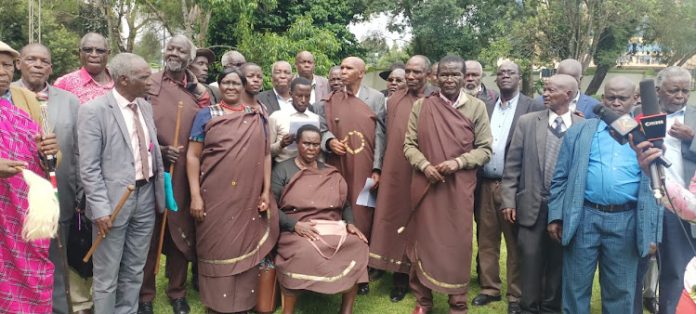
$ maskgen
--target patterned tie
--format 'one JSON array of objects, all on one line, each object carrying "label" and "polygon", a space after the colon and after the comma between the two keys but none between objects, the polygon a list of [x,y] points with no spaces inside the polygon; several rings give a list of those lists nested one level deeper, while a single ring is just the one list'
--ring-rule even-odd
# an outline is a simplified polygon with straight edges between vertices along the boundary
[{"label": "patterned tie", "polygon": [[133,118],[136,131],[138,139],[138,150],[140,155],[142,168],[142,173],[143,177],[147,180],[149,179],[149,169],[148,156],[148,152],[145,139],[145,134],[139,117],[137,104],[131,103],[127,106],[134,112]]},{"label": "patterned tie", "polygon": [[557,134],[561,134],[563,130],[562,129],[563,125],[564,127],[564,122],[562,118],[560,116],[556,118],[555,119],[555,126],[554,130]]}]

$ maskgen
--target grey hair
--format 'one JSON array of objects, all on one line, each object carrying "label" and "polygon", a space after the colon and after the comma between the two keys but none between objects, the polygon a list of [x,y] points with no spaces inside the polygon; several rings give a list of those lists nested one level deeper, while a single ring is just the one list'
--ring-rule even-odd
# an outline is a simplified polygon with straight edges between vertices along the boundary
[{"label": "grey hair", "polygon": [[243,54],[235,50],[229,50],[222,55],[221,59],[221,63],[223,67],[229,64],[231,59],[236,56],[240,56],[246,63],[246,59]]},{"label": "grey hair", "polygon": [[430,59],[427,57],[423,55],[413,55],[409,60],[416,58],[422,60],[424,64],[425,69],[425,72],[430,72],[431,70],[432,65]]},{"label": "grey hair", "polygon": [[271,72],[275,71],[276,66],[277,66],[283,63],[287,64],[290,68],[292,73],[292,66],[289,62],[282,60],[281,60],[273,63],[271,67]]},{"label": "grey hair", "polygon": [[109,41],[101,34],[94,32],[87,32],[81,39],[79,45],[80,48],[84,47],[84,44],[89,38],[96,37],[102,40],[103,40],[106,49],[108,50],[110,49],[109,45]]},{"label": "grey hair", "polygon": [[133,78],[135,74],[137,66],[140,62],[145,63],[147,62],[140,56],[135,54],[129,53],[119,53],[110,60],[108,68],[111,75],[115,82],[121,76],[129,78]]},{"label": "grey hair", "polygon": [[167,43],[167,45],[172,41],[176,39],[184,40],[188,44],[190,48],[189,55],[189,59],[187,63],[187,65],[191,64],[195,58],[196,56],[196,47],[192,41],[186,36],[181,34],[177,34],[172,37]]},{"label": "grey hair", "polygon": [[678,66],[671,66],[662,70],[657,74],[656,81],[656,87],[661,88],[665,81],[669,78],[675,77],[686,78],[690,81],[693,79],[689,71],[685,69]]},{"label": "grey hair", "polygon": [[332,66],[329,70],[328,72],[329,74],[334,71],[340,71],[341,69],[340,65],[334,65],[336,66]]}]

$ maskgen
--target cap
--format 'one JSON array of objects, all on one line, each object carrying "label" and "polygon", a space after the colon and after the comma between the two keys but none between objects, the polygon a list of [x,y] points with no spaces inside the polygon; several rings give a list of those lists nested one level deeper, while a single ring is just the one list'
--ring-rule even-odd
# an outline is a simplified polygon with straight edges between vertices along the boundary
[{"label": "cap", "polygon": [[10,53],[9,54],[15,59],[19,57],[19,53],[7,44],[1,41],[0,42],[0,52]]},{"label": "cap", "polygon": [[196,51],[196,57],[202,56],[206,58],[207,59],[209,64],[213,64],[211,63],[215,62],[215,55],[213,51],[207,48],[197,48]]}]

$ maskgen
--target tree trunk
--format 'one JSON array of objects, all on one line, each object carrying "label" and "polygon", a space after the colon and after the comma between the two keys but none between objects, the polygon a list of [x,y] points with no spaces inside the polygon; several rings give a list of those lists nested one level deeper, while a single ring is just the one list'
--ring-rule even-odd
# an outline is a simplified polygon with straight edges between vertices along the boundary
[{"label": "tree trunk", "polygon": [[532,66],[530,61],[530,63],[522,69],[522,83],[521,93],[532,98],[534,97],[535,90],[534,87],[534,79]]},{"label": "tree trunk", "polygon": [[585,94],[590,95],[595,95],[599,89],[607,74],[611,66],[602,64],[598,65],[594,76],[592,80],[586,89]]}]

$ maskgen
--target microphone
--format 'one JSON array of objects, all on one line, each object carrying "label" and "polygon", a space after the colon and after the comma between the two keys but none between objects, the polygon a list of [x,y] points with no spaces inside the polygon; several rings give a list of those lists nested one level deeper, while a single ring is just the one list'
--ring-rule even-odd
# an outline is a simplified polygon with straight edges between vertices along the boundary
[{"label": "microphone", "polygon": [[[653,79],[645,79],[640,82],[640,87],[642,110],[644,116],[640,119],[642,128],[648,140],[657,148],[663,149],[663,139],[666,135],[666,114],[662,113],[658,104],[655,83]],[[651,162],[650,167],[651,188],[653,191],[654,197],[659,200],[662,196],[664,177],[664,172],[661,165],[656,162]],[[664,165],[668,167],[672,164]]]}]

